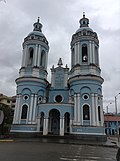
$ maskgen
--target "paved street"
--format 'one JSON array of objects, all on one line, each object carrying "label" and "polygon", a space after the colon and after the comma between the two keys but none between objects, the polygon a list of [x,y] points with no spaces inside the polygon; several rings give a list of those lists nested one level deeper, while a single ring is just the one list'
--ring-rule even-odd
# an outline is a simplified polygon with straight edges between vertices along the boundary
[{"label": "paved street", "polygon": [[117,148],[113,148],[97,146],[83,145],[62,144],[49,143],[31,142],[0,142],[0,161],[115,161],[115,157],[117,152]]}]

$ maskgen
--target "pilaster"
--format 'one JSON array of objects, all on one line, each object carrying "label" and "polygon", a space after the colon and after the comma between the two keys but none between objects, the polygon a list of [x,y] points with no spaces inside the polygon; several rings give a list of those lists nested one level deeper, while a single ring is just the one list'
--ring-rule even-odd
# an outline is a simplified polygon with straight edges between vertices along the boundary
[{"label": "pilaster", "polygon": [[40,65],[41,53],[41,46],[39,44],[38,49],[38,54],[37,63],[38,68]]},{"label": "pilaster", "polygon": [[64,117],[61,117],[60,120],[60,136],[64,136]]},{"label": "pilaster", "polygon": [[34,95],[32,93],[30,101],[29,113],[28,120],[28,124],[31,124],[32,122],[32,113],[33,105],[34,101],[33,103]]},{"label": "pilaster", "polygon": [[44,122],[43,131],[43,135],[47,135],[48,133],[48,118],[44,118]]},{"label": "pilaster", "polygon": [[91,120],[92,118],[92,125],[95,126],[96,126],[95,115],[96,115],[95,110],[96,112],[95,107],[94,96],[93,92],[91,95],[92,101],[92,105],[91,109],[92,115]]},{"label": "pilaster", "polygon": [[33,114],[32,123],[36,123],[36,113],[37,101],[37,95],[34,95],[34,101]]}]

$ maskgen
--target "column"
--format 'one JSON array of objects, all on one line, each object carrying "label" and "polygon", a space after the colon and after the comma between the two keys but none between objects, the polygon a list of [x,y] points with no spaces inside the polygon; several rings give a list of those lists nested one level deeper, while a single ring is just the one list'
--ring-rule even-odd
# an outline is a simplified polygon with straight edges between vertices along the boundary
[{"label": "column", "polygon": [[72,118],[70,118],[70,133],[72,133],[72,126],[73,122]]},{"label": "column", "polygon": [[91,109],[92,113],[92,118],[91,116],[92,121],[91,125],[96,126],[95,118],[96,112],[95,114],[96,109],[95,111],[94,97],[94,94],[91,94],[92,101],[92,105]]},{"label": "column", "polygon": [[78,58],[78,64],[80,64],[80,43],[78,41],[78,55],[77,60]]},{"label": "column", "polygon": [[97,95],[96,93],[95,96],[95,103],[96,115],[96,125],[99,126],[98,113],[98,105],[97,100],[98,102]]},{"label": "column", "polygon": [[78,118],[77,116],[78,120],[77,118],[78,125],[80,125],[80,94],[77,94],[78,105],[77,103],[78,111],[77,109]]},{"label": "column", "polygon": [[41,46],[39,44],[38,48],[38,52],[37,63],[38,68],[40,65],[41,53]]},{"label": "column", "polygon": [[90,63],[93,63],[93,59],[92,46],[91,41],[89,41],[89,46],[90,58]]},{"label": "column", "polygon": [[43,133],[43,135],[47,135],[48,133],[48,118],[44,118]]},{"label": "column", "polygon": [[34,101],[33,114],[32,122],[35,123],[36,123],[36,113],[37,101],[37,95],[34,96]]},{"label": "column", "polygon": [[55,85],[55,75],[54,71],[51,71],[51,87],[54,87]]},{"label": "column", "polygon": [[77,106],[76,97],[76,93],[74,96],[74,124],[76,124],[77,120],[77,109],[76,104]]},{"label": "column", "polygon": [[16,97],[15,109],[14,113],[13,124],[16,124],[17,115],[18,105],[18,94]]},{"label": "column", "polygon": [[76,43],[76,64],[78,64],[78,43]]},{"label": "column", "polygon": [[33,123],[32,122],[32,113],[33,105],[34,101],[33,103],[34,95],[32,93],[31,97],[29,110],[28,123],[29,124]]},{"label": "column", "polygon": [[46,103],[46,96],[44,96],[43,103]]},{"label": "column", "polygon": [[23,52],[22,57],[22,62],[21,66],[24,67],[25,65],[25,49],[23,49],[22,54]]},{"label": "column", "polygon": [[94,65],[95,63],[95,50],[94,41],[92,44],[92,48],[93,60]]},{"label": "column", "polygon": [[68,69],[66,69],[65,72],[64,82],[64,86],[67,87],[68,79]]},{"label": "column", "polygon": [[101,95],[101,109],[100,107],[101,111],[100,110],[101,114],[101,125],[102,127],[104,123],[104,119],[103,108],[103,99]]},{"label": "column", "polygon": [[60,120],[60,136],[64,136],[64,117],[61,117]]},{"label": "column", "polygon": [[74,65],[78,64],[77,63],[77,44],[75,42],[75,50],[74,48],[75,56],[74,54],[75,60]]},{"label": "column", "polygon": [[37,119],[37,132],[41,131],[40,130],[40,114]]},{"label": "column", "polygon": [[45,57],[45,64],[46,62],[45,66],[46,71],[47,69],[48,57],[48,52],[46,50]]},{"label": "column", "polygon": [[21,118],[21,111],[22,113],[21,106],[21,95],[19,95],[18,98],[18,103],[17,112],[17,116],[16,121],[17,119],[16,123],[17,121],[19,125],[20,124]]},{"label": "column", "polygon": [[26,58],[27,50],[27,46],[25,46],[25,48],[23,50],[22,63],[22,67],[25,67],[27,64],[26,60],[27,62]]},{"label": "column", "polygon": [[36,49],[38,49],[38,45],[35,45],[35,49],[34,56],[34,66],[38,65],[37,64],[37,54],[38,50]]}]

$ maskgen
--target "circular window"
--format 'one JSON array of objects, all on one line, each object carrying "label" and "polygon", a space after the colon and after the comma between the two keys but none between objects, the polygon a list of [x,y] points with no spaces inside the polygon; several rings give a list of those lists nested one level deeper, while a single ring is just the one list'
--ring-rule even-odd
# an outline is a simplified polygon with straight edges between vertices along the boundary
[{"label": "circular window", "polygon": [[30,99],[29,98],[29,96],[28,95],[24,95],[23,99],[26,100]]},{"label": "circular window", "polygon": [[84,100],[88,100],[89,99],[89,95],[88,94],[84,94],[83,97]]},{"label": "circular window", "polygon": [[60,103],[62,100],[62,96],[60,95],[58,95],[55,97],[55,101],[58,103]]},{"label": "circular window", "polygon": [[40,95],[38,98],[39,103],[40,102],[42,102],[42,97]]}]

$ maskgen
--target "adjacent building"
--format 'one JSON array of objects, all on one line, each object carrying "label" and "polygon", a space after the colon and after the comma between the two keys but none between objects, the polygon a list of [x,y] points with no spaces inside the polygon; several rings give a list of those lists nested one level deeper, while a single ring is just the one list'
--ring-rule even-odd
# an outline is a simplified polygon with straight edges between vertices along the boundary
[{"label": "adjacent building", "polygon": [[115,135],[120,134],[120,114],[117,115],[112,113],[106,113],[105,115],[104,113],[104,117],[105,129],[105,133],[108,135]]},{"label": "adjacent building", "polygon": [[6,105],[7,106],[13,109],[14,110],[15,109],[16,97],[17,96],[13,96],[11,97],[7,96],[2,93],[0,93],[0,104]]},{"label": "adjacent building", "polygon": [[71,58],[71,65],[70,70],[67,65],[64,66],[61,57],[58,61],[57,66],[52,65],[51,72],[51,84],[47,79],[48,71],[47,71],[49,48],[49,44],[47,39],[42,32],[42,25],[39,21],[39,17],[36,23],[34,23],[34,27],[33,31],[28,34],[25,38],[23,44],[23,50],[22,63],[21,67],[19,71],[19,76],[16,80],[17,88],[16,104],[13,122],[11,129],[11,133],[29,133],[31,134],[40,133],[46,136],[47,134],[64,136],[66,134],[76,135],[93,136],[105,137],[104,127],[103,104],[102,87],[103,79],[101,76],[101,71],[99,61],[99,40],[96,32],[92,31],[94,30],[89,27],[89,19],[85,17],[83,13],[83,17],[79,20],[80,26],[76,32],[72,35],[71,46],[71,54],[69,55]]}]

